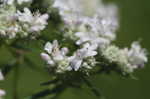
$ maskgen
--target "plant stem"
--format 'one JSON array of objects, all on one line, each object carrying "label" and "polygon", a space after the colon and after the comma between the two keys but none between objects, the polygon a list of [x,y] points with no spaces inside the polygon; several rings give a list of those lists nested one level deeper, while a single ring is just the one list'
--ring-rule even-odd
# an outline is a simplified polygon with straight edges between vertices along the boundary
[{"label": "plant stem", "polygon": [[83,79],[85,83],[95,95],[96,96],[100,98],[101,96],[101,94],[97,88],[93,85],[92,84],[89,80],[84,77],[83,78]]},{"label": "plant stem", "polygon": [[13,99],[19,99],[18,96],[18,87],[19,73],[19,65],[16,65],[14,69],[14,77],[13,88],[14,86],[13,91]]},{"label": "plant stem", "polygon": [[[39,98],[43,97],[54,94],[55,95],[59,94],[60,93],[66,89],[66,86],[65,86],[61,84],[59,85],[58,85],[52,89],[47,89],[35,94],[31,96],[31,99],[41,99]],[[54,97],[53,96],[53,98],[54,98]]]}]

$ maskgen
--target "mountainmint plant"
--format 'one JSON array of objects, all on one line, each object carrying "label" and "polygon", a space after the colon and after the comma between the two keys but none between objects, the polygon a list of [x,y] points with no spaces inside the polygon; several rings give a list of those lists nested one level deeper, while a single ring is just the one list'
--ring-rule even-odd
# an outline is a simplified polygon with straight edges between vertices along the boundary
[{"label": "mountainmint plant", "polygon": [[[47,89],[41,91],[36,93],[31,93],[30,96],[25,97],[25,99],[42,99],[47,96],[52,96],[48,99],[53,99],[58,97],[64,90],[70,87],[77,88],[81,88],[84,83],[86,84],[97,97],[101,97],[100,93],[91,82],[89,78],[91,76],[98,74],[111,72],[115,72],[124,77],[132,77],[134,71],[137,69],[143,68],[148,61],[146,49],[142,48],[139,42],[135,41],[132,43],[130,48],[120,48],[112,42],[116,40],[116,31],[119,27],[118,7],[114,4],[105,4],[100,0],[40,0],[0,0],[0,47],[5,48],[11,53],[14,59],[7,63],[2,66],[0,74],[0,80],[5,80],[6,75],[14,68],[15,72],[15,76],[14,91],[12,99],[19,99],[17,91],[18,68],[23,64],[31,65],[32,70],[34,65],[31,59],[29,58],[30,53],[35,52],[31,46],[32,45],[41,45],[35,48],[41,52],[37,55],[40,56],[41,62],[45,63],[44,68],[45,66],[47,71],[51,76],[51,80],[44,82],[40,85],[47,86]],[[5,91],[0,89],[0,99],[4,99],[7,94]]]}]

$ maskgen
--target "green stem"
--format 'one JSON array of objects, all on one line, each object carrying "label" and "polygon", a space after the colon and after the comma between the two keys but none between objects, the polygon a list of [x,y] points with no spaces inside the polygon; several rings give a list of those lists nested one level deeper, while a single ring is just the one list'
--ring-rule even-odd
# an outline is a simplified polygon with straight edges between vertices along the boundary
[{"label": "green stem", "polygon": [[59,94],[62,92],[66,89],[66,86],[65,86],[61,84],[59,85],[58,85],[52,89],[47,89],[37,93],[31,96],[31,99],[39,99],[49,95],[55,95],[53,98],[53,99],[57,97],[55,96]]},{"label": "green stem", "polygon": [[83,78],[83,79],[85,83],[95,95],[96,96],[100,98],[102,96],[98,89],[87,79],[84,77]]},{"label": "green stem", "polygon": [[16,65],[14,69],[14,76],[13,89],[13,99],[19,99],[18,96],[18,87],[19,73],[19,65]]},{"label": "green stem", "polygon": [[18,89],[19,77],[19,70],[21,63],[22,65],[23,53],[20,53],[20,50],[15,49],[11,49],[10,47],[10,50],[12,54],[16,59],[16,62],[14,66],[14,75],[13,88],[13,99],[19,99],[18,93]]}]

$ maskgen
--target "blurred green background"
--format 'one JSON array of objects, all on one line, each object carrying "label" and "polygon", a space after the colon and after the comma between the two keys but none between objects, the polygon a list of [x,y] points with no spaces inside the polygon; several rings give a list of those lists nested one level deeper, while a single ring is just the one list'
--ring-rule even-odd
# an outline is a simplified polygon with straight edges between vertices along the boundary
[{"label": "blurred green background", "polygon": [[[147,48],[150,53],[150,0],[105,0],[106,4],[108,2],[112,2],[116,3],[119,8],[120,20],[120,27],[117,33],[118,38],[117,39],[116,44],[120,46],[121,47],[130,46],[131,43],[136,40],[141,40],[141,43],[143,47]],[[150,67],[148,62],[145,67],[144,69],[136,71],[134,75],[139,78],[136,80],[123,78],[115,74],[109,75],[98,75],[91,78],[92,82],[102,93],[105,98],[103,99],[150,99]],[[19,88],[18,86],[19,99],[23,99],[23,97],[39,91],[45,88],[46,87],[41,87],[39,84],[48,80],[50,77],[45,71],[43,62],[40,59],[39,53],[41,52],[42,48],[36,50],[32,53],[29,54],[30,58],[34,63],[37,67],[37,69],[33,71],[32,67],[27,64],[23,64],[19,69]],[[97,99],[89,90],[85,89],[80,90],[74,89],[68,89],[58,98],[61,99],[84,99],[82,98],[91,99]],[[5,88],[7,92],[6,99],[12,99],[12,97],[14,90],[14,70],[7,75],[6,80],[1,82],[0,84],[0,88]],[[6,48],[1,48],[0,51],[0,65],[9,61],[14,58],[8,52]],[[37,47],[41,47],[41,45],[33,42],[34,43],[30,46],[34,45],[35,49]],[[35,58],[37,59],[38,58],[39,60],[34,60]],[[49,99],[47,98],[41,98],[44,99]]]}]

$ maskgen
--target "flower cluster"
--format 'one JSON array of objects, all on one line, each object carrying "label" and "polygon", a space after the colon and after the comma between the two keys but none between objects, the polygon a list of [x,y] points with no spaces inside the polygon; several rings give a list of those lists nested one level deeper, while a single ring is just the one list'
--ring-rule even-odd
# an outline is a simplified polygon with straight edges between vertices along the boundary
[{"label": "flower cluster", "polygon": [[[17,97],[18,78],[17,76],[19,72],[17,72],[20,65],[36,65],[30,60],[31,56],[30,52],[37,50],[41,44],[46,41],[44,48],[40,55],[42,59],[46,64],[48,70],[52,76],[52,80],[41,84],[42,85],[48,85],[52,87],[33,95],[28,97],[34,99],[45,97],[50,94],[54,98],[67,88],[71,87],[74,88],[82,88],[81,84],[83,81],[96,96],[100,97],[101,95],[98,91],[87,78],[90,75],[94,75],[100,73],[109,73],[112,71],[116,72],[124,76],[130,76],[135,70],[143,67],[148,62],[147,53],[146,49],[142,48],[139,42],[133,42],[130,48],[121,48],[112,43],[116,38],[116,31],[119,27],[118,8],[113,4],[105,4],[100,0],[52,0],[53,1],[52,5],[50,0],[0,0],[0,46],[5,50],[9,51],[11,58],[15,58],[11,61],[7,62],[2,70],[5,75],[10,71],[12,66],[17,66],[14,72],[16,72],[15,77],[15,81],[14,86],[16,87],[14,90],[14,98]],[[48,24],[51,31],[50,37],[52,42],[48,42],[47,39],[49,39],[48,34],[46,35],[39,36],[44,29],[45,29]],[[38,41],[34,41],[31,45],[27,47],[28,41],[27,43],[28,38],[34,39],[38,36]],[[0,89],[0,99],[3,99],[6,93],[4,90]],[[0,81],[5,79],[0,69]],[[49,20],[49,14],[47,13],[54,14],[51,19],[55,20]],[[53,18],[59,14],[59,21]],[[30,48],[31,46],[37,49]]]},{"label": "flower cluster", "polygon": [[[79,47],[74,51],[72,56],[68,56],[67,54],[69,50],[65,47],[60,49],[57,40],[54,41],[53,44],[49,43],[49,42],[45,45],[45,49],[46,53],[41,53],[42,58],[46,61],[51,70],[55,70],[55,72],[59,73],[63,73],[66,71],[73,71],[71,70],[78,71],[82,71],[91,69],[99,63],[101,63],[104,61],[97,59],[98,57],[96,56],[100,55],[106,59],[111,63],[116,63],[119,65],[115,67],[118,68],[124,73],[131,73],[136,69],[140,67],[143,67],[144,65],[148,60],[146,56],[147,55],[145,49],[142,49],[138,42],[134,42],[132,45],[131,49],[125,48],[126,49],[121,49],[118,47],[112,44],[112,41],[116,39],[116,34],[115,32],[118,27],[118,21],[117,8],[115,5],[111,4],[106,5],[101,2],[99,2],[96,0],[93,2],[89,0],[90,4],[87,4],[85,0],[55,0],[53,7],[54,7],[59,9],[59,13],[62,18],[64,22],[64,27],[62,28],[64,31],[63,37],[73,39],[74,43]],[[85,13],[87,8],[89,12],[91,11],[92,13]]]},{"label": "flower cluster", "polygon": [[45,48],[44,48],[46,52],[42,53],[41,52],[41,57],[45,60],[50,67],[52,70],[52,68],[58,73],[62,73],[66,71],[72,71],[70,70],[78,71],[80,68],[91,69],[91,66],[94,66],[96,63],[93,57],[93,56],[97,55],[97,54],[96,50],[95,52],[96,46],[92,45],[92,48],[89,43],[87,43],[80,49],[79,49],[75,52],[74,52],[72,56],[67,56],[68,51],[69,52],[68,48],[65,47],[60,49],[59,46],[58,41],[56,40],[54,40],[52,44],[50,42],[46,43]]},{"label": "flower cluster", "polygon": [[[116,36],[115,32],[118,27],[118,24],[117,9],[115,5],[105,5],[101,2],[99,7],[96,2],[95,4],[90,4],[90,8],[94,8],[92,9],[94,13],[92,15],[85,13],[86,7],[84,3],[86,1],[82,0],[75,0],[77,1],[69,0],[55,0],[53,7],[59,8],[60,14],[65,24],[64,28],[65,34],[64,32],[64,37],[68,37],[72,39],[79,48],[74,52],[72,56],[67,56],[68,50],[68,48],[63,48],[59,49],[59,45],[56,39],[52,44],[48,42],[45,46],[45,48],[46,54],[45,52],[41,54],[42,57],[47,63],[51,68],[55,69],[57,73],[61,73],[67,71],[75,70],[76,71],[81,70],[85,70],[81,68],[91,69],[98,63],[96,57],[96,56],[100,54],[111,62],[113,62],[117,63],[119,67],[123,72],[128,73],[132,73],[134,69],[136,69],[144,65],[147,61],[146,53],[145,50],[140,47],[139,43],[136,42],[132,44],[132,48],[130,50],[126,48],[124,49],[120,49],[116,46],[111,44],[111,41],[115,40]],[[76,8],[78,5],[78,9]]]},{"label": "flower cluster", "polygon": [[15,0],[17,1],[13,0],[2,0],[0,1],[4,3],[2,4],[12,5],[17,2],[17,4],[21,5],[21,4],[25,3],[32,2],[32,0]]},{"label": "flower cluster", "polygon": [[121,72],[127,73],[131,73],[136,69],[143,67],[144,65],[148,60],[146,56],[146,50],[141,48],[141,47],[138,42],[133,42],[130,49],[126,48],[123,49],[119,49],[117,46],[113,45],[109,46],[106,48],[102,50],[103,56],[111,62],[111,63],[114,62],[118,64],[118,68],[119,68],[123,71]]},{"label": "flower cluster", "polygon": [[[115,39],[116,35],[114,32],[115,32],[118,27],[117,8],[116,9],[115,5],[103,5],[103,4],[95,6],[97,4],[92,4],[96,7],[94,9],[92,5],[91,4],[90,8],[93,8],[95,13],[94,13],[91,15],[89,15],[83,12],[86,12],[84,6],[83,7],[85,1],[83,0],[75,0],[77,1],[69,0],[68,3],[66,3],[64,2],[68,0],[56,0],[53,6],[59,8],[60,12],[60,16],[61,15],[64,22],[67,26],[65,27],[67,27],[69,31],[64,34],[66,36],[78,41],[75,43],[79,45],[85,43],[83,42],[88,42],[96,44],[100,46],[104,46],[109,44],[111,41]],[[77,9],[76,7],[78,6],[79,8]]]},{"label": "flower cluster", "polygon": [[[31,36],[33,38],[40,34],[39,33],[39,32],[44,29],[47,24],[48,14],[43,14],[42,16],[39,12],[33,13],[29,9],[25,7],[23,11],[23,12],[16,8],[15,1],[13,0],[4,0],[2,5],[0,7],[0,37],[5,37],[10,39],[13,38],[20,37],[24,37]],[[19,4],[22,4],[24,2],[31,2],[31,0],[17,0],[18,5]]]}]

